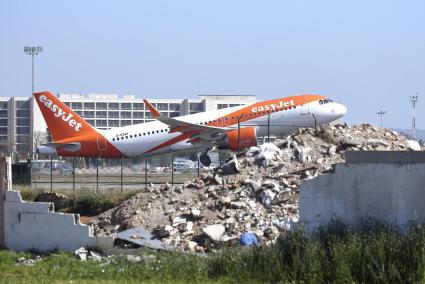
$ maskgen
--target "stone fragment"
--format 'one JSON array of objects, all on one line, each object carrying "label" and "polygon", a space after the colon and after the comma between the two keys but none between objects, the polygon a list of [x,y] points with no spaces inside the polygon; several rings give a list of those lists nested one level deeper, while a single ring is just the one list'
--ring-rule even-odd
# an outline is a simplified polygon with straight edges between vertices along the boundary
[{"label": "stone fragment", "polygon": [[413,151],[419,151],[421,150],[421,146],[420,145],[417,141],[411,140],[407,140],[406,142],[408,149],[412,150]]},{"label": "stone fragment", "polygon": [[219,241],[221,236],[223,235],[225,231],[225,227],[223,225],[219,224],[213,224],[215,225],[210,225],[205,227],[202,229],[203,233],[209,237],[212,241],[217,242]]}]

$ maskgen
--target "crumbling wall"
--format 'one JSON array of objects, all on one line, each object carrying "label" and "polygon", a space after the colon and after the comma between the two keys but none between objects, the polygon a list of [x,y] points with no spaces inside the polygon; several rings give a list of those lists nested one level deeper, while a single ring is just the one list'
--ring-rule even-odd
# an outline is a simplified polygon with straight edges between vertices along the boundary
[{"label": "crumbling wall", "polygon": [[4,224],[4,197],[6,190],[9,190],[11,185],[11,161],[10,157],[5,157],[1,156],[0,159],[0,248],[4,248],[5,246],[5,240],[4,235],[5,237]]},{"label": "crumbling wall", "polygon": [[337,164],[335,173],[315,178],[304,182],[300,190],[299,204],[300,218],[308,230],[312,230],[321,224],[325,224],[333,218],[337,218],[354,228],[358,226],[362,219],[372,218],[380,221],[394,224],[402,227],[412,220],[421,222],[425,222],[425,152],[403,152],[397,151],[389,152],[384,151],[380,152],[346,152],[346,164]]},{"label": "crumbling wall", "polygon": [[54,250],[69,251],[74,251],[80,247],[85,246],[104,248],[111,248],[113,244],[113,237],[92,236],[91,226],[79,224],[79,215],[59,213],[53,212],[54,208],[53,203],[43,202],[23,202],[18,191],[5,191],[4,210],[5,245],[9,249],[17,251],[22,251],[34,249],[41,251],[50,251]]}]

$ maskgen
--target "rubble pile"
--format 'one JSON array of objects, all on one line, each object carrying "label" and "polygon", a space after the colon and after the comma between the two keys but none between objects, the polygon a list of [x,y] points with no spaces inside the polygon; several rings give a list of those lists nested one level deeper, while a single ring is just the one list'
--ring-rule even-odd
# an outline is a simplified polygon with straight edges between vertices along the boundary
[{"label": "rubble pile", "polygon": [[242,234],[253,233],[260,243],[271,243],[278,237],[280,231],[290,229],[294,222],[298,222],[298,195],[301,182],[332,171],[334,164],[343,162],[346,150],[369,150],[413,150],[417,147],[394,131],[376,128],[369,125],[350,126],[344,125],[317,129],[302,129],[282,140],[248,149],[230,159],[212,172],[174,188],[167,184],[162,186],[151,186],[148,192],[141,193],[126,201],[117,207],[105,212],[97,217],[92,223],[96,234],[113,234],[126,229],[140,227],[151,231],[153,236],[167,244],[187,250],[201,252],[208,251],[221,246],[229,246],[238,243]]}]

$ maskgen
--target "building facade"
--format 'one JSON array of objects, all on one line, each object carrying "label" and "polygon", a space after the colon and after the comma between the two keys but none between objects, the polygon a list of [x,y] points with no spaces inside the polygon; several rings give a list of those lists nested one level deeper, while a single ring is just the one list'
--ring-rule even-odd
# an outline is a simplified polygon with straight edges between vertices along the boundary
[{"label": "building facade", "polygon": [[[37,105],[31,97],[0,97],[0,153],[14,153],[21,158],[29,158],[37,146],[49,141],[47,126]],[[151,114],[144,104],[143,100],[132,95],[119,96],[115,94],[90,94],[86,95],[76,94],[57,94],[58,98],[71,108],[93,126],[100,129],[106,129],[153,121]],[[257,97],[250,95],[200,95],[196,99],[148,99],[160,112],[169,117],[174,117],[246,104],[255,102]]]}]

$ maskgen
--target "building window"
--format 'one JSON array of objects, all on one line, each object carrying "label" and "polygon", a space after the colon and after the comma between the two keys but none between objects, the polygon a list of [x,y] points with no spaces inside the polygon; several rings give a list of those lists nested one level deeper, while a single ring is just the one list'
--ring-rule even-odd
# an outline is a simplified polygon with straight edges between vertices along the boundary
[{"label": "building window", "polygon": [[16,144],[16,150],[19,152],[29,152],[30,150],[30,145],[26,144]]},{"label": "building window", "polygon": [[115,111],[109,111],[108,114],[109,118],[119,118],[119,112]]},{"label": "building window", "polygon": [[133,120],[133,124],[137,124],[144,123],[144,121],[142,120]]},{"label": "building window", "polygon": [[121,118],[131,118],[131,112],[121,112]]},{"label": "building window", "polygon": [[96,111],[96,118],[106,118],[107,114],[107,112],[105,111]]},{"label": "building window", "polygon": [[151,117],[151,113],[150,112],[146,112],[145,114],[145,118],[148,119],[152,118]]},{"label": "building window", "polygon": [[8,126],[8,120],[6,119],[0,119],[0,126]]},{"label": "building window", "polygon": [[30,117],[30,111],[28,110],[16,110],[16,116],[19,117]]},{"label": "building window", "polygon": [[180,104],[176,103],[170,103],[169,106],[169,110],[180,111]]},{"label": "building window", "polygon": [[131,110],[131,103],[121,103],[121,110]]},{"label": "building window", "polygon": [[142,112],[133,112],[133,118],[143,118],[144,117],[144,113]]},{"label": "building window", "polygon": [[222,109],[230,107],[227,105],[229,104],[217,104],[217,109]]},{"label": "building window", "polygon": [[82,109],[82,103],[80,102],[72,102],[71,104],[71,108],[74,109]]},{"label": "building window", "polygon": [[80,111],[75,111],[76,114],[80,116],[82,116],[82,113],[84,112]]},{"label": "building window", "polygon": [[17,135],[16,138],[16,142],[19,143],[30,143],[30,136],[26,135]]},{"label": "building window", "polygon": [[30,134],[30,127],[16,127],[16,133],[19,134]]},{"label": "building window", "polygon": [[8,131],[8,128],[2,127],[0,127],[0,134],[6,134],[8,133],[7,129]]},{"label": "building window", "polygon": [[229,107],[234,107],[239,106],[242,104],[229,104]]},{"label": "building window", "polygon": [[93,118],[94,116],[94,111],[84,111],[84,117],[87,118]]},{"label": "building window", "polygon": [[95,104],[93,103],[87,102],[85,103],[84,104],[84,109],[94,109],[95,108]]},{"label": "building window", "polygon": [[122,120],[121,122],[121,126],[126,126],[131,125],[131,120]]},{"label": "building window", "polygon": [[4,101],[3,101],[1,102],[0,103],[0,110],[7,110],[8,106],[8,103]]},{"label": "building window", "polygon": [[0,110],[0,117],[7,117],[8,115],[8,111],[6,110]]},{"label": "building window", "polygon": [[66,106],[70,107],[70,102],[63,102]]},{"label": "building window", "polygon": [[160,110],[168,110],[168,104],[166,103],[157,103],[157,109]]},{"label": "building window", "polygon": [[136,110],[144,110],[144,104],[142,103],[133,103],[133,109]]},{"label": "building window", "polygon": [[86,120],[86,122],[90,124],[91,126],[95,126],[95,121],[91,119],[90,120]]},{"label": "building window", "polygon": [[119,127],[119,120],[109,120],[109,127]]},{"label": "building window", "polygon": [[108,106],[109,110],[119,110],[119,103],[108,103]]},{"label": "building window", "polygon": [[16,108],[21,109],[29,109],[30,105],[29,101],[16,101]]},{"label": "building window", "polygon": [[24,126],[28,127],[30,126],[30,122],[29,118],[16,118],[16,125],[19,126]]},{"label": "building window", "polygon": [[195,111],[197,112],[204,111],[203,106],[203,104],[201,103],[191,103],[189,104],[190,108],[189,106],[190,111]]},{"label": "building window", "polygon": [[107,125],[107,121],[105,120],[96,120],[96,127],[106,127]]},{"label": "building window", "polygon": [[96,109],[99,110],[106,110],[107,108],[107,103],[105,102],[97,102],[96,105]]},{"label": "building window", "polygon": [[169,117],[176,117],[180,116],[180,113],[178,112],[170,112],[169,115]]}]

